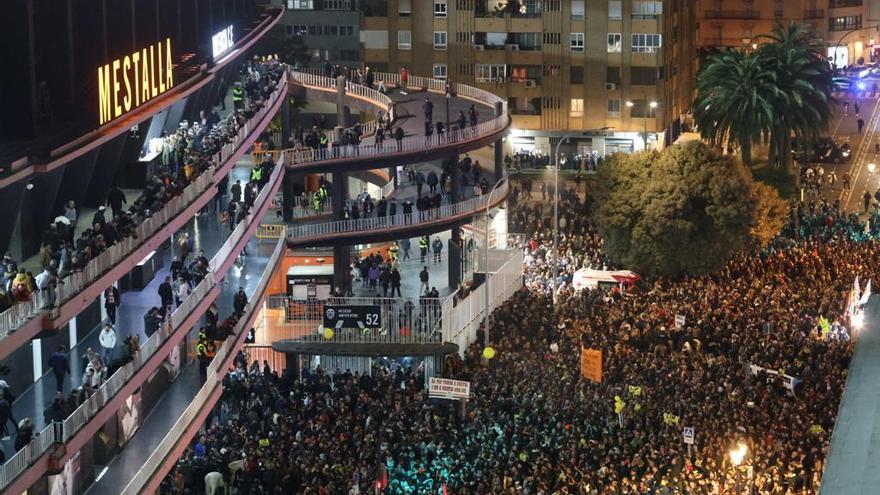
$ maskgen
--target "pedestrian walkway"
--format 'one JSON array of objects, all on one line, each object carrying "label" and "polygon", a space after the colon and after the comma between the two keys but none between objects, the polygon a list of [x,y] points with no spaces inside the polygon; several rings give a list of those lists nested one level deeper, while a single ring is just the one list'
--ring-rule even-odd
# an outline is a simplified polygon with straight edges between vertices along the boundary
[{"label": "pedestrian walkway", "polygon": [[865,311],[865,327],[860,332],[849,368],[845,387],[830,444],[830,449],[823,474],[820,493],[824,495],[875,495],[880,487],[880,471],[877,467],[880,462],[880,382],[877,378],[880,374],[880,299],[876,295],[871,297]]},{"label": "pedestrian walkway", "polygon": [[[147,341],[147,337],[144,331],[144,314],[152,307],[162,306],[157,288],[170,273],[170,265],[176,248],[164,250],[161,254],[163,258],[162,269],[158,271],[145,289],[122,292],[120,296],[121,301],[117,311],[117,322],[115,328],[117,335],[116,355],[120,357],[123,342],[128,336],[139,335],[141,344]],[[28,416],[35,426],[35,431],[40,431],[46,424],[44,420],[44,412],[52,403],[56,397],[56,382],[53,372],[46,367],[46,373],[26,390],[18,394],[13,405],[13,415],[17,421]],[[188,232],[193,238],[195,247],[194,256],[200,250],[204,250],[207,258],[211,260],[229,236],[229,227],[220,223],[218,215],[209,207],[208,212],[191,220],[176,235]],[[88,348],[100,353],[98,338],[103,323],[94,328],[69,351],[68,356],[71,372],[65,376],[63,387],[63,395],[66,399],[73,390],[80,386],[83,374],[82,357]],[[251,167],[249,160],[241,160],[230,173],[230,182],[241,179],[243,183],[249,179]],[[0,442],[8,458],[14,453],[13,438]]]},{"label": "pedestrian walkway", "polygon": [[[202,385],[197,363],[191,363],[183,368],[178,378],[172,382],[161,399],[147,416],[136,433],[117,456],[111,461],[102,477],[85,492],[90,495],[118,494],[145,462],[191,402]],[[233,310],[233,298],[239,287],[243,287],[248,297],[252,297],[275,247],[275,243],[260,243],[255,237],[248,242],[247,250],[250,254],[244,258],[244,262],[241,268],[233,268],[225,278],[216,302],[221,319],[227,317]],[[189,338],[195,338],[193,333]]]}]

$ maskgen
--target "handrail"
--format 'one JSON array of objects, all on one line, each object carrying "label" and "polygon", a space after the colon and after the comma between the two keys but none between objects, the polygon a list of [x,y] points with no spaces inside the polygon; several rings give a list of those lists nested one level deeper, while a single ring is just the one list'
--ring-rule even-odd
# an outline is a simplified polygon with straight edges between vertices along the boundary
[{"label": "handrail", "polygon": [[[0,467],[0,491],[6,487],[39,458],[55,443],[66,443],[90,421],[131,379],[178,329],[216,285],[215,271],[220,264],[216,260],[221,259],[214,255],[212,268],[201,282],[171,315],[167,324],[160,327],[137,351],[132,361],[122,366],[108,379],[81,405],[60,424],[51,424],[45,427],[29,444],[14,455]],[[176,213],[185,209],[184,198],[195,200],[203,192],[213,186],[213,172],[222,162],[217,162],[184,190],[184,194],[173,199],[161,210],[137,227],[138,239],[145,239],[175,216],[170,207],[177,208]],[[95,275],[84,271],[71,274],[72,283],[66,283],[58,292],[58,299],[71,297],[87,284],[83,280]],[[236,242],[245,234],[243,229],[237,237],[233,233],[218,253],[231,254],[232,248],[224,250],[231,239],[236,237]],[[268,190],[273,189],[267,184],[257,199],[263,202],[268,200]],[[276,180],[284,170],[282,161],[271,176]],[[266,111],[256,113],[253,120],[265,117]],[[247,227],[252,217],[242,222],[237,227]],[[134,238],[126,238],[130,245],[134,243]],[[267,103],[262,110],[268,109],[272,103]],[[113,245],[106,253],[118,245]],[[186,206],[193,201],[186,201]],[[141,232],[147,233],[142,238]],[[255,201],[255,205],[262,204]],[[187,195],[188,188],[191,194]]]},{"label": "handrail", "polygon": [[[288,237],[295,238],[304,238],[365,231],[372,230],[382,230],[404,225],[412,227],[463,214],[485,209],[490,195],[483,195],[464,201],[426,210],[414,212],[410,214],[399,213],[393,216],[362,218],[293,226],[288,229]],[[509,181],[505,179],[496,198],[505,198],[507,194]],[[417,221],[412,221],[415,215]]]},{"label": "handrail", "polygon": [[[266,266],[254,293],[245,308],[244,314],[236,326],[234,333],[234,338],[227,339],[220,347],[208,367],[207,379],[190,403],[172,427],[122,492],[124,494],[138,494],[157,473],[165,459],[185,434],[186,429],[194,421],[217,386],[222,386],[222,381],[227,372],[227,368],[220,368],[221,364],[233,353],[243,340],[237,337],[247,333],[247,325],[253,312],[258,310],[261,300],[271,278],[271,274],[275,269],[285,250],[284,235],[279,240]],[[164,472],[159,474],[164,477]]]},{"label": "handrail", "polygon": [[[135,251],[157,232],[191,205],[222,178],[213,175],[224,168],[222,164],[237,152],[242,144],[265,117],[274,103],[285,88],[287,77],[286,71],[277,84],[276,88],[264,106],[240,128],[238,133],[232,141],[223,146],[219,152],[214,155],[214,165],[200,175],[178,196],[173,198],[158,211],[135,227],[135,234],[119,241],[86,263],[82,270],[69,275],[62,280],[54,290],[32,294],[32,299],[15,305],[0,315],[0,341],[27,321],[39,315],[42,310],[48,307],[58,308],[63,303],[69,300]],[[50,311],[49,316],[54,317],[56,313]]]},{"label": "handrail", "polygon": [[160,327],[140,348],[135,354],[133,360],[122,366],[108,379],[82,404],[63,421],[61,428],[56,427],[57,423],[48,425],[28,446],[17,453],[0,468],[0,489],[4,488],[47,451],[53,443],[66,443],[95,416],[154,355],[166,340],[180,328],[178,328],[216,285],[213,273],[209,272],[205,278],[171,315],[168,323]]},{"label": "handrail", "polygon": [[[313,150],[286,149],[280,152],[288,155],[287,164],[293,165],[347,158],[357,158],[374,157],[396,152],[423,151],[442,147],[469,140],[504,129],[510,122],[507,101],[487,91],[456,83],[450,86],[456,96],[472,100],[490,107],[494,113],[495,105],[500,103],[502,108],[501,114],[486,122],[463,129],[450,130],[442,135],[404,137],[400,142],[390,139],[381,144],[363,143],[356,145],[335,146]],[[290,76],[293,83],[328,91],[336,91],[336,80],[318,75],[293,71]],[[355,96],[367,99],[380,106],[391,99],[375,90],[349,82],[345,85]],[[443,80],[413,76],[408,79],[408,88],[424,88],[429,91],[445,93],[447,82]],[[380,73],[375,76],[395,86],[400,84],[400,78],[398,74]]]},{"label": "handrail", "polygon": [[270,186],[278,181],[284,170],[283,156],[273,169],[269,180],[259,193],[256,198],[247,218],[239,223],[215,255],[209,262],[209,270],[219,276],[218,271],[224,262],[232,252],[237,244],[244,236],[251,224],[253,213],[259,211],[262,205],[269,201],[270,191],[274,188]]}]

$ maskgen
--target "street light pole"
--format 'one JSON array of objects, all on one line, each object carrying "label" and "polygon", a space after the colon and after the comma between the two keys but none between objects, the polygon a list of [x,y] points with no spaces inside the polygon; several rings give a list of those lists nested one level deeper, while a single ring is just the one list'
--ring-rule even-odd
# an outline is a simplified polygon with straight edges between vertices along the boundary
[{"label": "street light pole", "polygon": [[491,205],[491,198],[496,189],[501,183],[505,181],[505,178],[501,178],[494,185],[486,199],[486,211],[485,215],[486,221],[485,239],[484,260],[484,272],[485,276],[483,284],[484,284],[485,305],[484,320],[483,326],[484,330],[484,348],[489,346],[489,314],[490,310],[489,293],[489,271],[488,262],[489,240],[489,221],[490,223],[489,213]]},{"label": "street light pole", "polygon": [[554,216],[553,239],[553,258],[552,256],[553,270],[552,299],[555,305],[557,296],[558,286],[558,238],[559,234],[558,229],[558,213],[559,185],[558,179],[559,175],[559,151],[561,144],[576,134],[565,134],[556,145],[554,156]]}]

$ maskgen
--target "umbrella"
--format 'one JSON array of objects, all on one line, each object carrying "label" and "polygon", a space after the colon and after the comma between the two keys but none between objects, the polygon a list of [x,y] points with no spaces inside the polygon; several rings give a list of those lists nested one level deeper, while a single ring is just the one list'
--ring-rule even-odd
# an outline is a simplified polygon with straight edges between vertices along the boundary
[{"label": "umbrella", "polygon": [[53,223],[57,223],[60,222],[64,224],[69,226],[71,223],[70,219],[65,216],[62,215],[55,218]]}]

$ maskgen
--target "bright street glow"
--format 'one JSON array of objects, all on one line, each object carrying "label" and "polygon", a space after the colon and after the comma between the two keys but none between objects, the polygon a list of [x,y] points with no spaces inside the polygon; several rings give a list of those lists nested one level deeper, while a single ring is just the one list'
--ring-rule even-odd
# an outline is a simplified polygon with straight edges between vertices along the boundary
[{"label": "bright street glow", "polygon": [[737,446],[737,448],[731,450],[729,454],[732,463],[736,468],[741,464],[747,452],[747,445],[741,441]]},{"label": "bright street glow", "polygon": [[861,329],[863,325],[864,321],[864,316],[863,312],[859,311],[854,314],[851,319],[852,326],[857,329]]},{"label": "bright street glow", "polygon": [[626,106],[629,107],[633,107],[634,105],[635,104],[631,101],[626,101]]},{"label": "bright street glow", "polygon": [[868,169],[869,173],[873,174],[876,170],[876,166],[877,167],[875,163],[869,163],[868,165]]},{"label": "bright street glow", "polygon": [[656,108],[658,105],[659,104],[655,101],[651,101],[649,105],[652,109]]}]

